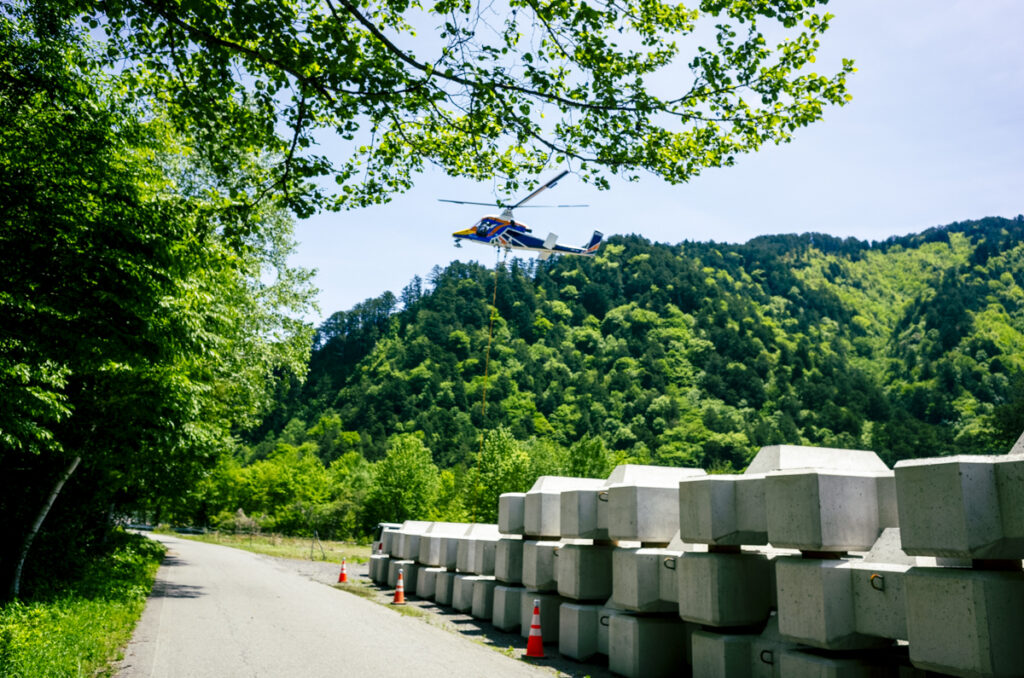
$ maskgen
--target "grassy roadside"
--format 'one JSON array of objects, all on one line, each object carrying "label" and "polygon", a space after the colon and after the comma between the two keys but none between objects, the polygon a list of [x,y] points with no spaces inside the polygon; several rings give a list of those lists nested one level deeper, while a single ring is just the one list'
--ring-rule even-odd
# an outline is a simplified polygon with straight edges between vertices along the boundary
[{"label": "grassy roadside", "polygon": [[370,557],[370,546],[350,542],[321,540],[319,544],[307,538],[257,534],[253,535],[220,533],[212,532],[207,534],[197,535],[176,534],[175,536],[209,543],[225,545],[264,555],[304,560],[321,560],[327,562],[341,563],[343,558],[350,563],[365,563]]},{"label": "grassy roadside", "polygon": [[119,532],[113,537],[114,547],[111,552],[82,566],[80,579],[57,585],[53,589],[30,599],[11,602],[0,607],[0,675],[20,678],[112,676],[121,650],[128,642],[143,609],[164,551],[160,544],[140,536]]}]

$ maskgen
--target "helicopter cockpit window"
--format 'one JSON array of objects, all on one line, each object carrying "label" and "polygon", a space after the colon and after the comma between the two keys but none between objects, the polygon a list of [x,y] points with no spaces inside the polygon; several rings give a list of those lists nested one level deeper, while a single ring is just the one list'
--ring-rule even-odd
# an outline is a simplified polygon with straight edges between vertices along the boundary
[{"label": "helicopter cockpit window", "polygon": [[482,237],[487,235],[490,227],[490,223],[487,219],[482,219],[477,223],[476,228],[477,235]]}]

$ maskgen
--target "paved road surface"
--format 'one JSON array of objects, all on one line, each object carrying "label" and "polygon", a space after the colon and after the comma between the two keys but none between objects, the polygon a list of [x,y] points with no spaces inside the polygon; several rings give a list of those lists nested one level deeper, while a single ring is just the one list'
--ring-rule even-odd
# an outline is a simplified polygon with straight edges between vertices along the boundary
[{"label": "paved road surface", "polygon": [[118,678],[158,677],[177,678],[323,676],[365,678],[393,676],[437,677],[550,678],[551,672],[509,658],[466,639],[358,597],[312,581],[254,554],[222,546],[157,535],[168,547],[168,554],[158,573],[154,588],[122,663]]}]

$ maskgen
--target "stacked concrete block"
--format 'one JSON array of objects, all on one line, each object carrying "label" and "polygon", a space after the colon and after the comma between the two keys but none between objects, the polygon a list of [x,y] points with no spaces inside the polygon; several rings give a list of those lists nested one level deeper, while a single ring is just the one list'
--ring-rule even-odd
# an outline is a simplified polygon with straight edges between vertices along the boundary
[{"label": "stacked concrete block", "polygon": [[780,658],[787,651],[798,646],[782,637],[778,630],[777,617],[771,616],[761,633],[719,633],[706,628],[694,632],[691,641],[691,654],[693,675],[703,678],[786,678],[780,670]]},{"label": "stacked concrete block", "polygon": [[741,627],[763,624],[776,606],[773,554],[736,548],[735,552],[710,551],[706,553],[687,553],[677,558],[676,564],[678,609],[680,617],[684,620],[713,627]]},{"label": "stacked concrete block", "polygon": [[458,543],[456,568],[462,573],[476,573],[478,563],[482,566],[488,565],[491,572],[487,574],[493,574],[495,545],[500,536],[497,524],[472,524],[459,539]]},{"label": "stacked concrete block", "polygon": [[560,609],[561,604],[568,601],[556,594],[524,591],[520,595],[520,631],[523,638],[529,638],[532,615],[535,602],[539,606],[543,643],[559,643]]},{"label": "stacked concrete block", "polygon": [[471,614],[474,618],[487,620],[491,620],[493,616],[493,608],[494,594],[497,583],[494,577],[477,575],[479,578],[474,582],[473,587]]},{"label": "stacked concrete block", "polygon": [[557,582],[555,576],[555,553],[562,544],[558,541],[547,541],[525,540],[523,544],[523,551],[522,582],[526,588],[532,591],[552,592],[557,590]]},{"label": "stacked concrete block", "polygon": [[391,559],[389,563],[388,582],[388,586],[392,588],[397,587],[399,572],[401,571],[403,575],[403,585],[407,594],[413,594],[416,590],[417,579],[418,573],[422,566],[411,560],[403,560]]},{"label": "stacked concrete block", "polygon": [[526,493],[504,493],[499,496],[498,517],[499,532],[504,535],[524,535],[525,505]]},{"label": "stacked concrete block", "polygon": [[453,587],[451,605],[454,609],[464,612],[469,612],[473,607],[474,584],[483,578],[481,576],[468,574],[456,574],[453,581]]},{"label": "stacked concrete block", "polygon": [[436,592],[438,574],[446,572],[445,568],[433,567],[423,567],[418,571],[415,593],[418,597],[426,599],[434,599]]},{"label": "stacked concrete block", "polygon": [[555,576],[558,593],[567,598],[580,601],[608,600],[612,592],[612,558],[615,547],[610,544],[590,544],[568,543],[562,545],[555,553]]},{"label": "stacked concrete block", "polygon": [[492,624],[496,627],[505,631],[518,630],[521,625],[520,611],[521,597],[525,590],[521,587],[513,586],[495,585],[492,606]]},{"label": "stacked concrete block", "polygon": [[419,542],[421,535],[427,531],[434,523],[427,521],[405,521],[397,532],[393,542],[393,548],[390,554],[394,557],[405,560],[417,560],[419,556]]},{"label": "stacked concrete block", "polygon": [[452,602],[456,573],[451,571],[439,572],[436,576],[436,584],[434,600],[437,604],[449,606]]},{"label": "stacked concrete block", "polygon": [[495,562],[494,573],[498,581],[509,584],[522,584],[524,540],[518,536],[502,535],[495,545]]},{"label": "stacked concrete block", "polygon": [[455,523],[435,522],[419,537],[419,544],[418,561],[424,565],[434,567],[448,567],[448,563],[456,558],[458,542],[448,537],[459,537],[465,534],[470,527],[469,523]]},{"label": "stacked concrete block", "polygon": [[605,483],[605,479],[574,478],[551,476],[541,476],[526,494],[524,505],[524,534],[539,539],[543,537],[556,538],[561,536],[560,518],[561,514],[561,493],[566,490],[581,489],[602,489]]},{"label": "stacked concrete block", "polygon": [[560,605],[559,627],[559,653],[582,662],[599,655],[609,655],[609,630],[611,617],[626,612],[605,605],[570,602],[565,602]]},{"label": "stacked concrete block", "polygon": [[647,544],[667,544],[679,530],[678,501],[679,482],[683,479],[707,475],[702,469],[630,466],[622,468],[622,482],[611,483],[607,488],[607,505],[608,535],[612,540],[637,541]]},{"label": "stacked concrete block", "polygon": [[371,581],[377,584],[381,584],[386,583],[388,576],[388,569],[390,560],[390,556],[386,555],[374,555],[370,557],[369,566],[369,574]]},{"label": "stacked concrete block", "polygon": [[974,568],[912,567],[905,572],[906,622],[912,664],[919,668],[961,676],[1024,676],[1024,574],[1021,570],[1021,560],[1024,556],[1024,457],[1019,455],[970,457],[964,456],[899,462],[895,468],[903,550],[914,555],[972,559]]},{"label": "stacked concrete block", "polygon": [[644,617],[623,614],[611,616],[609,632],[609,669],[628,678],[656,678],[660,676],[690,676],[690,665],[689,649],[691,645],[690,637],[697,626],[676,619],[664,617]]},{"label": "stacked concrete block", "polygon": [[702,552],[707,548],[702,545],[687,544],[674,537],[665,548],[649,548],[615,547],[612,556],[613,567],[612,602],[626,610],[645,613],[664,612],[676,612],[678,608],[678,589],[676,563],[679,556],[691,552]]},{"label": "stacked concrete block", "polygon": [[780,673],[787,678],[901,678],[901,667],[891,657],[870,655],[856,656],[830,656],[799,649],[791,649],[782,653],[779,662]]}]

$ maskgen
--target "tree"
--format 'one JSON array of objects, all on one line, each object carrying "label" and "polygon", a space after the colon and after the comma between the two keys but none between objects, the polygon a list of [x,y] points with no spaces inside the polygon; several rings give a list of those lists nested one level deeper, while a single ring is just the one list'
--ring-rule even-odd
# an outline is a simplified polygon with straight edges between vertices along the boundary
[{"label": "tree", "polygon": [[374,465],[373,472],[374,483],[366,496],[364,507],[366,527],[372,526],[379,522],[399,522],[409,519],[426,519],[432,514],[438,489],[439,472],[432,460],[430,451],[423,443],[422,438],[414,434],[399,434],[390,439],[385,457]]},{"label": "tree", "polygon": [[[795,131],[822,118],[825,107],[847,102],[846,79],[854,65],[846,59],[831,76],[807,71],[832,17],[817,10],[828,0],[792,0],[784,3],[737,0],[704,0],[695,8],[658,0],[589,3],[582,0],[510,0],[506,6],[439,0],[426,5],[370,0],[189,2],[169,0],[40,0],[78,14],[108,35],[110,62],[130,74],[133,91],[143,99],[168,93],[177,123],[191,131],[213,160],[223,162],[223,144],[252,147],[274,160],[247,198],[254,202],[276,190],[284,194],[290,207],[303,215],[318,206],[349,207],[387,201],[392,194],[408,188],[427,162],[451,174],[479,179],[502,176],[508,191],[550,164],[574,163],[583,177],[605,187],[607,173],[631,177],[646,169],[673,183],[688,181],[706,167],[732,166],[737,156],[766,144],[788,142]],[[313,152],[322,129],[341,136],[348,154],[336,160]],[[331,197],[313,178],[332,174],[340,189]],[[705,44],[685,44],[705,27],[714,37]]]},{"label": "tree", "polygon": [[[301,373],[309,352],[310,332],[296,316],[309,305],[308,273],[287,267],[291,221],[270,202],[246,211],[220,200],[227,175],[215,173],[194,153],[187,137],[175,136],[162,112],[151,108],[144,116],[120,95],[125,82],[102,72],[89,48],[49,5],[6,5],[0,16],[0,271],[0,313],[4,318],[0,335],[0,511],[5,517],[0,555],[9,594],[17,596],[28,551],[52,509],[61,520],[47,520],[62,552],[72,551],[108,527],[111,513],[183,495],[229,444],[232,431],[252,425],[269,406],[275,379]],[[253,176],[237,162],[230,181],[244,186]]]}]

